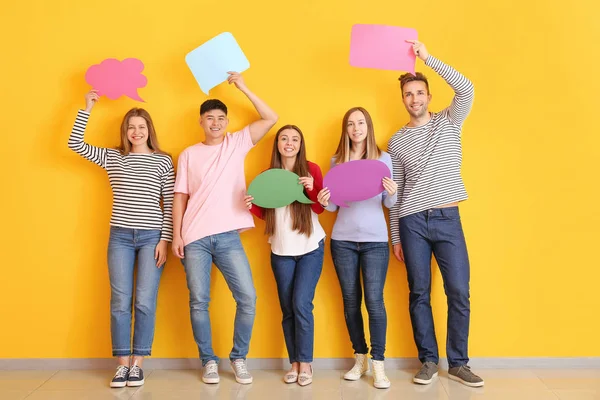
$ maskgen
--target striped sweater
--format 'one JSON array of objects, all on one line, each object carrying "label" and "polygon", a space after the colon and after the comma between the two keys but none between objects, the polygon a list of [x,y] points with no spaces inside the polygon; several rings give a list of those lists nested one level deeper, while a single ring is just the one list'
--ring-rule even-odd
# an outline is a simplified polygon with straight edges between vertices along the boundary
[{"label": "striped sweater", "polygon": [[[110,225],[134,229],[161,230],[161,240],[171,241],[173,229],[172,224],[172,212],[175,176],[173,164],[170,156],[156,153],[149,154],[133,153],[124,156],[116,149],[96,147],[84,142],[84,134],[90,114],[79,109],[68,143],[69,148],[85,158],[104,168],[107,172],[113,193],[113,204]],[[164,205],[161,209],[161,197]]]},{"label": "striped sweater", "polygon": [[472,83],[456,70],[430,55],[425,64],[430,67],[446,81],[454,91],[455,95],[449,107],[437,113],[433,113],[430,121],[420,127],[411,127],[405,126],[392,136],[388,144],[388,151],[392,159],[394,179],[398,185],[399,200],[390,211],[390,222],[392,243],[397,245],[401,241],[399,230],[399,219],[406,216],[450,203],[466,200],[467,195],[461,175],[462,152],[461,139],[462,124],[470,112],[474,97],[474,89]]}]

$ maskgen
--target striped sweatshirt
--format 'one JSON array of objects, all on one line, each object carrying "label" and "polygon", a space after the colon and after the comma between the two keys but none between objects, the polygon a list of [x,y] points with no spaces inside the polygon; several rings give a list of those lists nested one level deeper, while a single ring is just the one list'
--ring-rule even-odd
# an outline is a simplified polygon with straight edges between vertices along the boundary
[{"label": "striped sweatshirt", "polygon": [[[149,154],[137,153],[130,153],[124,157],[117,149],[96,147],[84,142],[84,134],[90,114],[79,109],[68,143],[69,148],[88,160],[93,162],[106,170],[108,175],[113,194],[113,204],[110,225],[134,229],[161,230],[161,240],[171,241],[173,232],[172,219],[172,213],[175,177],[173,164],[170,156],[156,153]],[[164,205],[161,209],[161,197]]]},{"label": "striped sweatshirt", "polygon": [[461,139],[462,124],[470,112],[474,97],[474,89],[472,83],[456,70],[430,55],[425,64],[430,67],[446,81],[454,91],[455,95],[449,107],[437,113],[433,113],[429,122],[419,127],[411,127],[405,126],[392,136],[388,144],[388,151],[392,159],[394,179],[398,185],[399,200],[390,211],[390,220],[392,243],[397,245],[401,241],[399,230],[399,219],[406,216],[450,203],[466,200],[467,195],[461,175],[462,152]]}]

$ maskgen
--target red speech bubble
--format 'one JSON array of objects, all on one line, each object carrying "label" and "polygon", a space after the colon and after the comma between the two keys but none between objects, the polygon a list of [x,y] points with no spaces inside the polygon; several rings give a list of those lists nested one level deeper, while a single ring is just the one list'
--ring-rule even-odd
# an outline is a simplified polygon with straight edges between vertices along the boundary
[{"label": "red speech bubble", "polygon": [[124,95],[138,101],[144,102],[137,93],[137,89],[147,86],[147,78],[141,73],[144,68],[144,64],[138,59],[132,58],[128,58],[121,61],[111,58],[103,61],[99,64],[93,65],[88,68],[85,76],[86,82],[92,86],[97,91],[100,96],[104,95],[110,99],[115,100]]}]

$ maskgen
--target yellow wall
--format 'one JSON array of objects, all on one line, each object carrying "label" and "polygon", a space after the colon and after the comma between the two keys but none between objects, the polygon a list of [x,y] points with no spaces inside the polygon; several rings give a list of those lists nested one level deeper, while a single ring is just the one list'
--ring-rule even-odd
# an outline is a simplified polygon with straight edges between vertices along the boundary
[{"label": "yellow wall", "polygon": [[[473,357],[532,356],[600,356],[598,272],[598,167],[600,139],[596,122],[600,84],[597,78],[600,7],[596,1],[425,1],[421,2],[333,0],[329,1],[173,1],[105,0],[97,2],[36,0],[4,3],[0,17],[2,44],[0,115],[3,186],[2,273],[0,277],[0,358],[53,357],[110,357],[109,292],[106,257],[111,198],[106,172],[69,151],[67,140],[77,108],[84,106],[86,68],[106,58],[139,57],[145,64],[149,85],[139,91],[156,123],[162,147],[175,155],[203,138],[197,122],[198,106],[205,99],[183,60],[186,53],[219,32],[232,31],[252,64],[244,75],[248,85],[280,114],[280,124],[295,123],[306,132],[309,156],[326,170],[339,137],[340,120],[347,108],[361,104],[372,113],[380,146],[408,119],[399,95],[396,72],[352,68],[348,62],[350,27],[355,23],[375,23],[415,27],[431,52],[471,78],[476,88],[476,102],[463,130],[464,177],[471,199],[461,206],[472,265],[472,316],[470,350]],[[260,221],[254,230],[243,235],[258,293],[257,317],[249,357],[285,357],[276,290],[269,263],[269,250]],[[154,357],[197,357],[191,331],[184,271],[171,255],[160,287]],[[324,271],[315,297],[316,357],[350,357],[352,352],[344,322],[339,285],[327,250]],[[387,357],[416,356],[407,309],[407,286],[404,266],[392,261],[385,290],[388,318]],[[215,350],[225,358],[231,346],[234,303],[221,275],[213,274],[211,308]],[[126,98],[114,101],[103,98],[94,110],[86,139],[95,145],[115,146],[121,116],[136,103]],[[223,84],[210,93],[226,102],[231,110],[231,129],[240,128],[256,116],[249,102],[235,89]],[[248,180],[267,166],[274,131],[246,158]],[[435,272],[433,302],[440,346],[444,348],[446,307],[440,276]],[[446,107],[453,92],[421,62],[417,68],[429,75],[434,96],[431,109]],[[334,219],[332,214],[320,218],[329,233]]]}]

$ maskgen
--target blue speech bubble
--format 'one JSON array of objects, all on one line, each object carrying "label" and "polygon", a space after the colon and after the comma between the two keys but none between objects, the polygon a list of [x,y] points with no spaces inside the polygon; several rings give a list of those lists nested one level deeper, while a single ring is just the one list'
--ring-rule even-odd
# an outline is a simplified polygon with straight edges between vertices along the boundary
[{"label": "blue speech bubble", "polygon": [[249,62],[232,34],[228,32],[224,32],[206,42],[186,55],[185,59],[188,66],[203,92],[208,95],[210,89],[227,80],[229,71],[241,73],[249,68]]}]

